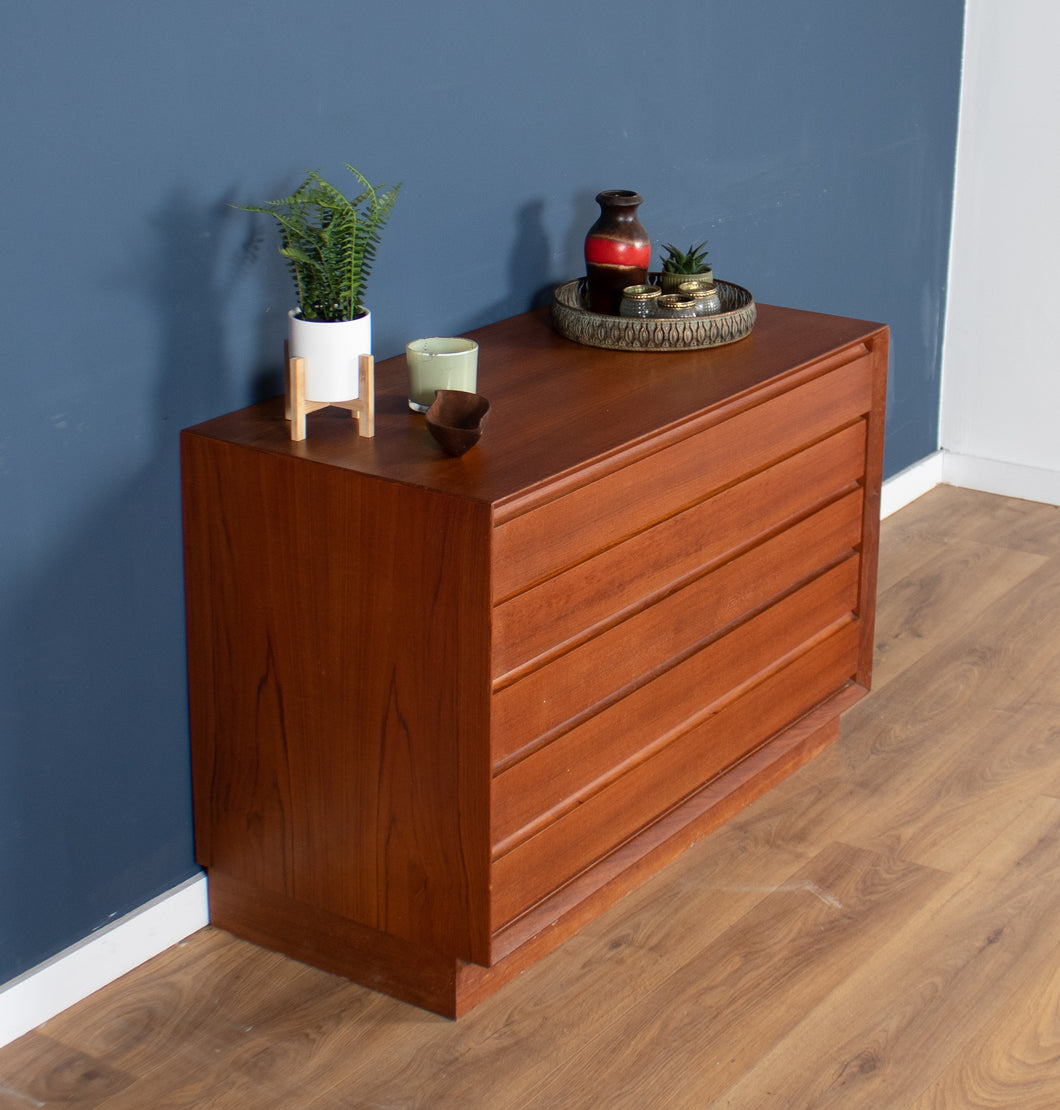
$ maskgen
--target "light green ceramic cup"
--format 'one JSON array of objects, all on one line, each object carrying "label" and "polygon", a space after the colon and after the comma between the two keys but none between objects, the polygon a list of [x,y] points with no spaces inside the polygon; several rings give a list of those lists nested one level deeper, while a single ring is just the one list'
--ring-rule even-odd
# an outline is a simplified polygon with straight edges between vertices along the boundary
[{"label": "light green ceramic cup", "polygon": [[473,393],[477,391],[477,371],[478,343],[468,339],[435,337],[414,340],[406,345],[406,355],[410,376],[409,407],[418,412],[426,412],[435,399],[435,391],[441,389],[459,390]]}]

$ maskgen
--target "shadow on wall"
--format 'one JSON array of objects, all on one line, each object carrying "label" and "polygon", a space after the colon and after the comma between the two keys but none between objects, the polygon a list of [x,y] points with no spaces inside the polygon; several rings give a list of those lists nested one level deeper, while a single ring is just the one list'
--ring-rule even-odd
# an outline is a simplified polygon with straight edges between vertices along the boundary
[{"label": "shadow on wall", "polygon": [[568,260],[563,272],[557,276],[553,271],[553,252],[545,224],[545,200],[530,201],[519,209],[516,238],[511,250],[508,263],[509,295],[475,316],[475,322],[467,325],[468,329],[551,304],[555,289],[561,284],[584,275],[584,242],[586,233],[600,215],[595,192],[582,191],[573,199],[573,214],[565,235],[561,257]]},{"label": "shadow on wall", "polygon": [[[148,297],[158,325],[160,358],[151,428],[156,439],[148,462],[108,497],[87,507],[46,562],[29,570],[5,636],[17,647],[7,672],[10,731],[0,792],[0,984],[197,872],[193,860],[186,699],[178,441],[180,428],[238,405],[223,358],[223,319],[240,267],[224,269],[222,230],[233,215],[222,203],[203,205],[178,192],[152,221],[153,251],[120,280]],[[267,371],[255,388],[275,394],[279,371],[274,382]],[[236,252],[245,260],[250,246],[244,241]]]},{"label": "shadow on wall", "polygon": [[506,308],[497,318],[501,319],[550,303],[556,283],[539,284],[550,271],[550,245],[544,226],[544,201],[536,200],[526,204],[519,209],[517,235],[511,251],[508,269],[510,294]]},{"label": "shadow on wall", "polygon": [[459,319],[452,329],[454,334],[474,329],[551,303],[553,291],[559,282],[548,278],[551,266],[551,250],[544,219],[545,201],[533,200],[522,205],[517,214],[516,236],[509,253],[507,268],[508,288],[506,295]]}]

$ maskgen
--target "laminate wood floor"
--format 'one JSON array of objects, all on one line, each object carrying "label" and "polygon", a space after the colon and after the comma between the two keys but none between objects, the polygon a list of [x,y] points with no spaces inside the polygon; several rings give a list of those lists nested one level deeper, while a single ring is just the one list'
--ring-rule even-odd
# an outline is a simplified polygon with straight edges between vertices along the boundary
[{"label": "laminate wood floor", "polygon": [[839,741],[568,943],[455,1024],[207,928],[0,1051],[0,1107],[234,1110],[392,1108],[736,1108],[740,1110],[940,1110],[944,1108],[1060,1109],[1060,509],[941,486],[883,523],[874,692],[844,716]]}]

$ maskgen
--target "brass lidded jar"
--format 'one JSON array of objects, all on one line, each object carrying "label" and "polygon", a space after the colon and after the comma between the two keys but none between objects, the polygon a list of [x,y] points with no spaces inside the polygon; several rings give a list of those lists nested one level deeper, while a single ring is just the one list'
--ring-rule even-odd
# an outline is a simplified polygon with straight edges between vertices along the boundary
[{"label": "brass lidded jar", "polygon": [[715,283],[698,280],[693,280],[681,284],[678,292],[692,295],[695,300],[695,315],[700,316],[717,315],[722,309],[721,299]]},{"label": "brass lidded jar", "polygon": [[656,315],[656,303],[661,295],[661,289],[657,286],[645,284],[624,287],[621,301],[619,315],[626,317],[639,318],[648,318]]},{"label": "brass lidded jar", "polygon": [[695,316],[695,299],[691,294],[681,293],[661,295],[657,301],[656,315],[662,318],[691,318]]}]

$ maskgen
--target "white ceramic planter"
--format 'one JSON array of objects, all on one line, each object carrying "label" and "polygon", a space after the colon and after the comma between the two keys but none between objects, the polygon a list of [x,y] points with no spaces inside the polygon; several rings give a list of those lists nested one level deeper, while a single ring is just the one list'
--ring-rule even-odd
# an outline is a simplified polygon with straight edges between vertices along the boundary
[{"label": "white ceramic planter", "polygon": [[289,355],[304,359],[306,400],[328,402],[352,400],[359,398],[359,355],[371,353],[371,317],[369,312],[353,320],[331,322],[302,320],[295,309],[289,312]]}]

